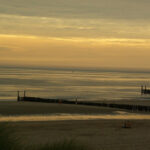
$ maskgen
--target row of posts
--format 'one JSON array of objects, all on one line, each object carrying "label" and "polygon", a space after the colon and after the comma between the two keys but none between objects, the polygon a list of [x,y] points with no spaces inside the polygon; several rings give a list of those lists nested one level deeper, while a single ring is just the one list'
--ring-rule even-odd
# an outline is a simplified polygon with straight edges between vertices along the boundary
[{"label": "row of posts", "polygon": [[21,98],[20,94],[22,91],[17,91],[17,100],[19,101],[23,100],[21,99],[26,97],[26,91],[23,91],[23,98],[22,96]]},{"label": "row of posts", "polygon": [[150,89],[147,89],[147,87],[142,85],[141,88],[141,94],[150,94]]}]

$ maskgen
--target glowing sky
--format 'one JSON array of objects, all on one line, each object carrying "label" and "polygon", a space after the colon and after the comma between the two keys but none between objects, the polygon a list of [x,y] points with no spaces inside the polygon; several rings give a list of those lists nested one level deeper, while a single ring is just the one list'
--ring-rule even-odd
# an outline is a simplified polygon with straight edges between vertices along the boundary
[{"label": "glowing sky", "polygon": [[0,65],[20,65],[53,66],[71,66],[94,67],[141,67],[139,68],[150,67],[150,1],[148,0],[72,0],[7,0],[0,0]]}]

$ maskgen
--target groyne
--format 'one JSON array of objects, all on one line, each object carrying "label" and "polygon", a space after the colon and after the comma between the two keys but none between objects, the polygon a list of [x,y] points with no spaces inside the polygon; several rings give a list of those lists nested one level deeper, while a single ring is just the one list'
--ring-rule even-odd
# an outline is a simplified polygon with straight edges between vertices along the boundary
[{"label": "groyne", "polygon": [[25,97],[18,97],[18,101],[24,101],[35,102],[50,103],[57,103],[68,104],[83,105],[93,106],[104,107],[116,108],[128,110],[135,111],[137,111],[150,112],[150,106],[137,105],[129,104],[119,104],[100,102],[83,101],[79,101],[75,100],[76,101],[64,99],[49,99],[34,97],[29,97],[23,96]]},{"label": "groyne", "polygon": [[147,88],[147,86],[141,86],[141,92],[142,96],[144,94],[150,94],[150,89]]}]

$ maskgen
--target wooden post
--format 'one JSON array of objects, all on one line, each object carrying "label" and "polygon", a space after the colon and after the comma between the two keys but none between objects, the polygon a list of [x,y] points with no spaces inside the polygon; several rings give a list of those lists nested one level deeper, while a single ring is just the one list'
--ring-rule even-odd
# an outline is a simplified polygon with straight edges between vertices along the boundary
[{"label": "wooden post", "polygon": [[17,101],[20,101],[20,93],[21,92],[17,91]]},{"label": "wooden post", "polygon": [[77,104],[77,98],[76,96],[76,100],[75,104]]},{"label": "wooden post", "polygon": [[62,102],[62,100],[61,99],[58,100],[59,102],[60,105]]},{"label": "wooden post", "polygon": [[141,96],[143,93],[143,84],[141,87]]},{"label": "wooden post", "polygon": [[24,99],[26,96],[26,91],[24,91]]}]

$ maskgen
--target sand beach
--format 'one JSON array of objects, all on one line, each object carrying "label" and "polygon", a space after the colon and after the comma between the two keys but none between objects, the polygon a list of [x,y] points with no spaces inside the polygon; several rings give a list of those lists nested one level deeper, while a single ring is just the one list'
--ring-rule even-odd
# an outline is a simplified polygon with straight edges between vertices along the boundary
[{"label": "sand beach", "polygon": [[149,150],[150,148],[149,140],[150,138],[150,121],[148,120],[137,120],[131,121],[132,127],[129,129],[122,128],[122,123],[123,125],[124,120],[85,120],[83,121],[61,121],[39,122],[25,122],[11,123],[11,126],[15,128],[16,134],[15,136],[17,136],[21,137],[21,141],[23,144],[30,145],[34,144],[36,145],[40,144],[39,145],[47,143],[52,143],[56,141],[60,141],[66,139],[73,139],[79,142],[88,147],[92,150],[121,150],[119,149],[126,150]]},{"label": "sand beach", "polygon": [[[149,138],[150,140],[150,120],[138,119],[130,120],[131,128],[126,129],[122,127],[125,121],[124,119],[93,119],[91,120],[66,120],[44,121],[22,121],[18,122],[12,121],[7,123],[14,129],[14,137],[19,137],[22,144],[29,145],[39,145],[47,143],[52,143],[56,141],[60,141],[66,139],[73,139],[79,142],[93,150],[121,150],[119,149],[126,150],[150,150]],[[59,104],[35,103],[29,102],[0,102],[0,112],[1,116],[8,116],[41,115],[54,114],[59,113],[68,114],[97,115],[115,114],[116,111],[120,111],[124,112],[125,111],[113,108],[98,107],[84,106],[77,105]],[[130,111],[126,113],[131,113]]]}]

